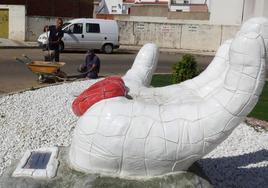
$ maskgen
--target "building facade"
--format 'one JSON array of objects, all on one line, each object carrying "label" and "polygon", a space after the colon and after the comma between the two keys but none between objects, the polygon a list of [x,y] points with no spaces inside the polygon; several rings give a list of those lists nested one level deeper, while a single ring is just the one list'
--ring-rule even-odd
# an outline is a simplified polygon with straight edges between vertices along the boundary
[{"label": "building facade", "polygon": [[238,26],[251,17],[262,16],[268,16],[268,0],[122,0],[102,0],[103,11],[98,13],[104,14],[108,14],[117,15],[126,14],[134,19],[134,16],[140,20],[142,16],[143,17],[147,17],[146,20],[153,20],[155,16],[160,18],[158,20],[176,19],[181,20],[207,20],[207,23],[213,25],[227,25]]},{"label": "building facade", "polygon": [[44,25],[46,25],[54,23],[56,17],[62,17],[66,20],[73,18],[86,17],[91,18],[93,15],[93,0],[48,0],[44,1],[36,0],[1,0],[0,3],[0,38],[7,38],[20,41],[29,40],[35,41],[41,32],[42,34]]},{"label": "building facade", "polygon": [[222,0],[196,1],[192,0],[187,2],[179,1],[175,3],[185,3],[180,6],[189,6],[189,11],[183,11],[177,10],[171,12],[169,8],[171,1],[167,4],[156,2],[143,2],[135,3],[130,9],[130,13],[127,15],[117,15],[113,18],[118,21],[120,30],[120,44],[125,45],[144,45],[145,43],[152,42],[156,43],[160,47],[178,49],[214,51],[225,41],[234,37],[243,22],[252,17],[261,16],[268,16],[268,4],[268,0]]},{"label": "building facade", "polygon": [[26,24],[26,20],[25,16],[26,14],[26,10],[24,5],[1,5],[0,3],[0,38],[8,38],[10,39],[24,41],[25,39]]}]

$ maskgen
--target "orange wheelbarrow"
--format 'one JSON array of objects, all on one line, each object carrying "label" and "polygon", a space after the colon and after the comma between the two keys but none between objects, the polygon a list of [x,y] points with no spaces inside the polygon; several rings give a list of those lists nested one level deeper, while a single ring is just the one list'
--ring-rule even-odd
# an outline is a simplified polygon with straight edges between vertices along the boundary
[{"label": "orange wheelbarrow", "polygon": [[55,62],[37,61],[33,61],[29,58],[26,56],[22,56],[25,58],[23,59],[16,58],[17,61],[24,64],[34,73],[38,76],[38,81],[42,83],[50,81],[58,82],[61,81],[65,81],[67,78],[67,74],[59,69],[65,65],[65,63],[63,62]]}]

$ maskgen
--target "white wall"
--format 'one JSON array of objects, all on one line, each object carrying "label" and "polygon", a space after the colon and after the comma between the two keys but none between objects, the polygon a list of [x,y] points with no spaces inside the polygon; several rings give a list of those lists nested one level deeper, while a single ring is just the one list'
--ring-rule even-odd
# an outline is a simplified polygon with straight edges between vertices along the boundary
[{"label": "white wall", "polygon": [[25,6],[23,5],[0,5],[0,9],[8,9],[9,11],[9,39],[21,41],[24,41],[25,39],[26,17],[25,18],[26,13]]},{"label": "white wall", "polygon": [[244,10],[243,21],[245,21],[250,18],[252,17],[263,16],[268,17],[268,1],[266,0],[245,0],[245,6]]},{"label": "white wall", "polygon": [[239,25],[250,18],[255,17],[263,16],[268,17],[268,0],[210,0],[209,9],[211,13],[210,18],[210,24],[223,25]]},{"label": "white wall", "polygon": [[263,12],[263,16],[268,17],[268,1],[266,0],[262,0],[264,1]]},{"label": "white wall", "polygon": [[211,11],[210,18],[210,22],[211,24],[220,25],[240,25],[242,22],[242,16],[243,4],[243,0],[210,0],[210,13]]},{"label": "white wall", "polygon": [[144,43],[152,42],[156,43],[159,47],[178,49],[202,50],[209,51],[216,51],[218,48],[225,40],[233,38],[238,30],[239,30],[240,26],[222,26],[205,24],[201,23],[197,24],[181,23],[182,24],[174,23],[165,23],[167,22],[159,23],[150,22],[132,21],[118,21],[120,34],[120,45],[136,45],[140,46],[146,44]]},{"label": "white wall", "polygon": [[[122,10],[123,0],[107,0],[105,1],[110,14],[122,14]],[[116,12],[112,12],[112,6],[116,6]]]},{"label": "white wall", "polygon": [[[51,17],[33,16],[29,16],[25,18],[27,19],[26,39],[28,41],[37,41],[39,35],[43,33],[43,29],[45,25],[55,25],[56,23],[56,17]],[[64,17],[63,20],[64,23],[73,18],[68,18]]]}]

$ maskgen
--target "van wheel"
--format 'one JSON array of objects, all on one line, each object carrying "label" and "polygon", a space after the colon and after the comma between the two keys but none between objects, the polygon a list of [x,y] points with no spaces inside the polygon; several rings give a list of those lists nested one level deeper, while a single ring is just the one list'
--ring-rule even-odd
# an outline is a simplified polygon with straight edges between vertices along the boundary
[{"label": "van wheel", "polygon": [[64,48],[64,43],[62,42],[60,42],[59,47],[59,52],[63,52]]},{"label": "van wheel", "polygon": [[113,51],[113,45],[111,44],[105,44],[103,47],[103,51],[107,54],[111,54]]}]

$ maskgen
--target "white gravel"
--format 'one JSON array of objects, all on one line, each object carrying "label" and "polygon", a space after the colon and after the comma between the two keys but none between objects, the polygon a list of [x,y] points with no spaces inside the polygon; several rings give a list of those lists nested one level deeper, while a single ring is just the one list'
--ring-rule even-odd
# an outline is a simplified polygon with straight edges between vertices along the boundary
[{"label": "white gravel", "polygon": [[[78,118],[71,112],[71,104],[74,99],[74,94],[80,93],[96,81],[81,81],[43,88],[35,91],[28,91],[23,93],[0,97],[0,141],[1,145],[0,150],[0,176],[10,164],[13,159],[19,159],[26,150],[43,147],[56,145],[65,146],[69,146],[72,136],[72,131]],[[203,168],[205,173],[210,179],[215,187],[268,187],[268,132],[257,132],[251,127],[241,124],[235,130],[229,138],[208,155],[199,162]]]},{"label": "white gravel", "polygon": [[72,131],[78,118],[72,113],[71,104],[74,99],[74,94],[80,93],[91,85],[94,81],[83,81],[81,82],[76,82],[43,88],[35,91],[28,91],[23,93],[6,96],[0,98],[0,141],[1,145],[0,150],[0,174],[2,174],[4,169],[11,164],[11,160],[20,158],[27,149],[33,149],[43,147],[56,145],[63,146],[69,146],[72,136]]}]

